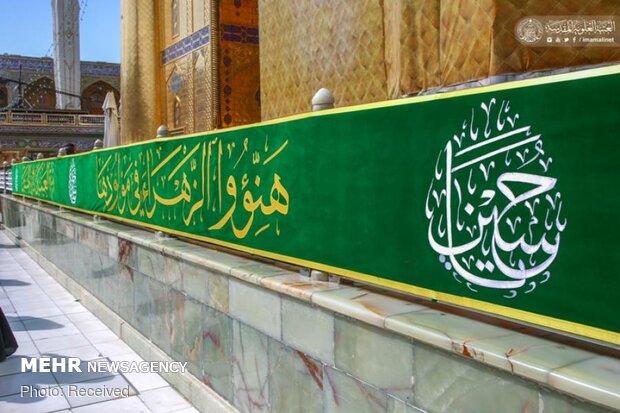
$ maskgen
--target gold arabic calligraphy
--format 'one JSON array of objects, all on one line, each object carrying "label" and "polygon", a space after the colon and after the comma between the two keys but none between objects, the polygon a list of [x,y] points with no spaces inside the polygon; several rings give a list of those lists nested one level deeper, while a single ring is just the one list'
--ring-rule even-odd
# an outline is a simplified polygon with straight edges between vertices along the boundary
[{"label": "gold arabic calligraphy", "polygon": [[[216,137],[208,141],[188,143],[178,143],[170,150],[163,150],[171,143],[157,143],[140,151],[106,152],[97,155],[96,166],[97,197],[104,202],[104,212],[139,217],[142,221],[159,220],[165,223],[182,221],[186,227],[206,223],[208,231],[225,231],[229,228],[236,239],[243,239],[252,233],[257,236],[274,225],[276,235],[280,234],[278,215],[287,215],[289,211],[289,194],[280,175],[272,170],[273,165],[263,168],[279,156],[289,143],[286,139],[271,151],[268,136],[256,146],[248,137],[239,142]],[[268,171],[268,180],[260,176]],[[264,185],[262,181],[269,181],[271,186]]]}]

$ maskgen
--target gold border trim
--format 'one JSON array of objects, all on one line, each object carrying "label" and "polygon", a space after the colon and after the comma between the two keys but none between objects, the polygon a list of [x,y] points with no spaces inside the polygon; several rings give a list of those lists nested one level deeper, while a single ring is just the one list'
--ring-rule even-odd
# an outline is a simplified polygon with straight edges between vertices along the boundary
[{"label": "gold border trim", "polygon": [[297,265],[337,274],[356,280],[400,291],[406,292],[441,302],[458,305],[464,307],[517,320],[539,325],[545,327],[611,343],[620,346],[620,333],[569,321],[478,300],[406,284],[397,281],[389,280],[376,276],[318,263],[311,261],[235,244],[195,234],[185,232],[138,221],[105,213],[87,210],[37,198],[26,195],[16,194],[18,196],[43,202],[90,215],[98,215],[114,220],[145,227],[187,238],[194,239],[264,257]]}]

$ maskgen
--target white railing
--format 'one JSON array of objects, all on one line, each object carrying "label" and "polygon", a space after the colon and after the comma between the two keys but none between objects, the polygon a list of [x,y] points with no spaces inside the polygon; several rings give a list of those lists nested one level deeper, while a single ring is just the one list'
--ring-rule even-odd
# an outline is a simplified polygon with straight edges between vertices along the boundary
[{"label": "white railing", "polygon": [[12,184],[11,169],[9,168],[0,168],[0,193],[3,193],[12,192]]},{"label": "white railing", "polygon": [[51,125],[75,125],[75,116],[73,115],[57,114],[48,114],[46,115],[47,121],[47,123]]},{"label": "white railing", "polygon": [[82,125],[95,126],[99,126],[104,125],[104,123],[105,117],[101,115],[79,115],[79,124]]},{"label": "white railing", "polygon": [[63,114],[53,113],[29,113],[8,111],[0,114],[0,125],[42,125],[65,126],[75,126],[100,127],[104,125],[104,115],[98,115]]}]

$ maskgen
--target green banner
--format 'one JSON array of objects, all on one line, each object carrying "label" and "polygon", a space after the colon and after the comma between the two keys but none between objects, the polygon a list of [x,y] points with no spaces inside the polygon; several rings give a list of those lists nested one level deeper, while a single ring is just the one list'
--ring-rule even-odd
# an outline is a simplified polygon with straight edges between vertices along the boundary
[{"label": "green banner", "polygon": [[456,304],[620,344],[620,300],[616,297],[620,287],[620,243],[619,196],[612,190],[620,176],[618,155],[620,122],[620,65],[580,72],[463,91],[309,114],[247,126],[176,138],[161,139],[57,159],[28,162],[13,166],[14,193],[69,207],[322,270]]}]

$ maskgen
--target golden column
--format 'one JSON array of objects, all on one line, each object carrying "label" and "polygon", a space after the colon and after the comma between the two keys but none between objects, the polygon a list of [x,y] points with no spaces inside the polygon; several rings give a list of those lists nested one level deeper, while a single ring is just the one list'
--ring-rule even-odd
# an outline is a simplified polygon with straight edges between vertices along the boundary
[{"label": "golden column", "polygon": [[157,127],[162,123],[160,101],[160,58],[159,31],[157,1],[149,0],[121,0],[121,144],[144,141],[155,137]]}]

